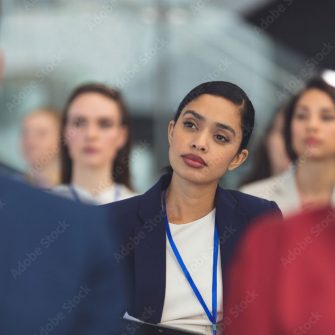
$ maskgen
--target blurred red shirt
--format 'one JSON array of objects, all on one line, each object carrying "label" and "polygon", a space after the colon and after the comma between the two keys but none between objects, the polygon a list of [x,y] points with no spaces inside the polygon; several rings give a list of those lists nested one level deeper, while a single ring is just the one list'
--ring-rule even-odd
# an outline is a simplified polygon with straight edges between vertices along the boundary
[{"label": "blurred red shirt", "polygon": [[227,295],[225,299],[224,317],[224,335],[308,335],[335,335],[335,209],[327,208],[293,217],[283,222],[278,219],[265,219],[251,229],[245,237],[237,253],[229,276],[226,280]]}]

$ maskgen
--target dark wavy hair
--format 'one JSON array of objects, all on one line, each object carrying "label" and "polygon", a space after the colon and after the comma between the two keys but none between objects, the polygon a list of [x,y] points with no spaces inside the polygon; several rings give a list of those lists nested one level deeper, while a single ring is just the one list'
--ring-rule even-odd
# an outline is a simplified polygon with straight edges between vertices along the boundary
[{"label": "dark wavy hair", "polygon": [[300,92],[291,99],[286,109],[284,124],[284,137],[286,149],[289,156],[292,161],[297,161],[298,157],[292,146],[292,131],[291,127],[292,125],[292,121],[297,104],[302,95],[307,91],[312,89],[316,89],[321,91],[328,95],[332,100],[335,105],[335,88],[327,83],[322,78],[318,77],[310,80]]},{"label": "dark wavy hair", "polygon": [[131,189],[129,165],[129,156],[131,148],[131,131],[130,133],[131,122],[129,114],[122,96],[121,92],[101,83],[87,83],[75,88],[70,95],[65,105],[62,116],[61,127],[61,182],[68,185],[72,179],[72,160],[69,154],[68,148],[64,140],[64,132],[68,119],[68,114],[69,108],[72,103],[78,96],[89,93],[97,93],[117,103],[121,114],[121,124],[128,129],[128,138],[126,143],[123,148],[120,149],[116,156],[111,174],[115,182],[123,184]]},{"label": "dark wavy hair", "polygon": [[[210,82],[206,82],[199,85],[192,89],[182,100],[174,116],[174,120],[176,123],[185,106],[200,96],[206,94],[224,98],[230,101],[239,107],[241,118],[242,136],[242,140],[239,148],[239,152],[247,148],[254,127],[255,111],[252,103],[245,92],[238,86],[232,83],[224,81],[212,81]],[[172,173],[172,167],[168,166],[163,169],[164,172]]]}]

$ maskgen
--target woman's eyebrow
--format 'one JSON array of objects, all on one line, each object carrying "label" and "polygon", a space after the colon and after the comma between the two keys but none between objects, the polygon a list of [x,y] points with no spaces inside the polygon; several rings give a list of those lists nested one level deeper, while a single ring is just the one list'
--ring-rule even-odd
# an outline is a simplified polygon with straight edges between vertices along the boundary
[{"label": "woman's eyebrow", "polygon": [[215,123],[216,127],[217,127],[221,129],[230,131],[235,137],[236,133],[234,129],[228,125],[220,123]]},{"label": "woman's eyebrow", "polygon": [[296,107],[297,110],[298,108],[304,110],[309,110],[309,107],[307,105],[303,104],[297,104]]},{"label": "woman's eyebrow", "polygon": [[331,113],[335,112],[335,108],[333,107],[323,107],[322,109],[321,107],[321,112],[326,113]]},{"label": "woman's eyebrow", "polygon": [[188,111],[184,112],[184,116],[188,114],[190,114],[197,119],[201,121],[205,121],[206,119],[206,118],[196,112],[192,110],[186,110]]},{"label": "woman's eyebrow", "polygon": [[83,116],[79,115],[75,115],[73,116],[69,116],[69,119],[76,120],[85,120],[87,119]]},{"label": "woman's eyebrow", "polygon": [[[235,137],[236,133],[234,129],[228,125],[217,122],[215,124],[216,127],[221,129],[230,131]],[[190,114],[194,117],[200,121],[205,121],[206,119],[205,117],[192,110],[188,110],[182,115],[184,116],[188,114]]]}]

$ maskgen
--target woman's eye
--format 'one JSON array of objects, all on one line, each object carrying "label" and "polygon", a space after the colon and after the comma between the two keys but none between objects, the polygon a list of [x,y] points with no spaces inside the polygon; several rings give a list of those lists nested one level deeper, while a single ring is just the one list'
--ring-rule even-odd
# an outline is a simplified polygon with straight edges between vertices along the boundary
[{"label": "woman's eye", "polygon": [[196,128],[196,126],[193,122],[189,121],[184,121],[183,124],[185,128],[189,128],[194,129]]},{"label": "woman's eye", "polygon": [[227,143],[229,142],[229,138],[226,137],[222,135],[218,134],[219,135],[215,135],[216,140],[220,142]]},{"label": "woman's eye", "polygon": [[73,125],[78,128],[83,126],[85,123],[86,122],[82,119],[77,119],[73,121]]},{"label": "woman's eye", "polygon": [[113,126],[113,123],[111,121],[107,120],[104,120],[99,123],[99,124],[101,128],[109,128]]},{"label": "woman's eye", "polygon": [[323,115],[322,118],[322,120],[327,121],[331,121],[335,119],[335,116],[333,115]]},{"label": "woman's eye", "polygon": [[299,120],[303,120],[307,119],[307,115],[303,113],[296,113],[295,116],[295,118]]}]

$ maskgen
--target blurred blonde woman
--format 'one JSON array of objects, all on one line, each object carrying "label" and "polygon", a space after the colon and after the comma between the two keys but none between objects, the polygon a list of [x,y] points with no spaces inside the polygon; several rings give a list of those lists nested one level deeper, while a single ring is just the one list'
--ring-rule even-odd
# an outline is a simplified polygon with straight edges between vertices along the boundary
[{"label": "blurred blonde woman", "polygon": [[59,184],[60,182],[59,136],[60,126],[60,112],[53,108],[47,107],[34,110],[25,117],[22,123],[21,136],[21,146],[23,155],[27,165],[27,170],[26,177],[33,185],[41,187],[49,188]]}]

